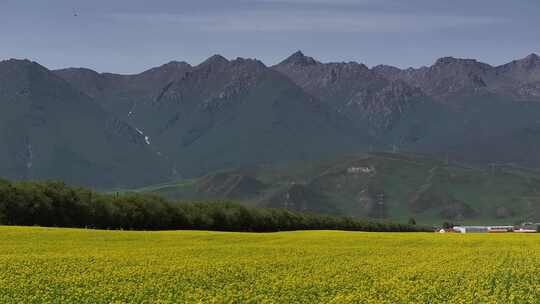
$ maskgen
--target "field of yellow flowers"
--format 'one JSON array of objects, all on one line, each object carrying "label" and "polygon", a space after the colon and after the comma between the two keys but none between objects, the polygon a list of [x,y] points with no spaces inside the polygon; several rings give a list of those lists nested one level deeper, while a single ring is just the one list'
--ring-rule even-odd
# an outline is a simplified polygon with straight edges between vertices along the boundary
[{"label": "field of yellow flowers", "polygon": [[496,234],[374,233],[327,231],[292,232],[259,234],[186,231],[164,232],[141,232],[9,227],[0,227],[0,303],[443,303],[540,303],[540,235]]}]

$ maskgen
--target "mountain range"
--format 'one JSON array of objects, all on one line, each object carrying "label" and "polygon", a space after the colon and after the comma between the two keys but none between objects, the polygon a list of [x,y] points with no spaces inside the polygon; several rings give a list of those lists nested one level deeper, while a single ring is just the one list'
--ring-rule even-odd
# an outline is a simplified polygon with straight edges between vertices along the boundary
[{"label": "mountain range", "polygon": [[322,63],[297,51],[278,65],[268,66],[257,60],[238,58],[232,61],[216,54],[197,66],[182,62],[172,62],[135,75],[100,73],[82,68],[51,70],[29,60],[9,60],[0,62],[0,143],[5,149],[0,150],[0,175],[12,179],[60,179],[72,184],[106,188],[141,186],[162,181],[200,176],[215,170],[298,160],[311,160],[366,151],[404,151],[430,154],[477,165],[500,164],[540,168],[540,154],[540,57],[534,54],[501,66],[493,66],[470,59],[443,57],[428,67],[402,69],[382,65],[371,68],[356,62]]}]

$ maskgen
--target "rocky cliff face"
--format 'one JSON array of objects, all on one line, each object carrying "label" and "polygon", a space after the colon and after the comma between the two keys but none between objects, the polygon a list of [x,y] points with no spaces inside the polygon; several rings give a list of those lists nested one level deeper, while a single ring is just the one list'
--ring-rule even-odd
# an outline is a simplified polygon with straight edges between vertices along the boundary
[{"label": "rocky cliff face", "polygon": [[395,121],[417,101],[422,97],[422,92],[418,89],[410,86],[405,82],[399,79],[389,79],[371,70],[367,66],[355,62],[343,63],[331,63],[323,64],[299,52],[298,52],[272,68],[286,75],[298,85],[312,95],[353,119],[364,120],[375,131],[390,129]]},{"label": "rocky cliff face", "polygon": [[379,66],[374,68],[375,72],[389,79],[397,80],[401,80],[414,87],[421,89],[424,94],[433,98],[440,100],[445,100],[450,97],[458,95],[475,94],[479,94],[486,93],[487,84],[485,79],[491,68],[491,66],[476,61],[471,59],[458,59],[451,57],[445,57],[437,60],[433,66],[416,69],[399,70],[395,68],[384,66]]},{"label": "rocky cliff face", "polygon": [[495,68],[498,75],[503,75],[507,77],[515,80],[522,83],[532,83],[540,81],[540,57],[536,54],[531,54],[524,58],[519,60],[515,60],[507,64]]},{"label": "rocky cliff face", "polygon": [[417,69],[411,68],[403,70],[394,67],[381,65],[373,68],[376,73],[388,79],[395,80],[401,80],[414,87],[421,89],[423,93],[432,98],[444,102],[451,102],[461,96],[469,95],[499,95],[509,97],[526,98],[538,98],[538,84],[540,76],[540,58],[536,54],[532,54],[523,59],[513,61],[507,64],[495,67],[472,59],[461,59],[450,57],[444,57],[437,60],[434,65]]},{"label": "rocky cliff face", "polygon": [[218,108],[241,95],[257,84],[258,79],[265,73],[266,67],[260,61],[240,58],[230,61],[219,55],[214,55],[199,65],[193,68],[182,77],[164,88],[156,99],[156,103],[169,102],[184,103],[195,98],[200,102],[199,106],[207,109]]},{"label": "rocky cliff face", "polygon": [[527,99],[527,98],[531,98],[535,99],[540,98],[540,57],[534,53],[522,59],[513,61],[507,64],[500,66],[495,69],[496,74],[503,76],[506,81],[506,84],[501,81],[500,88],[502,94],[505,90],[509,91],[516,96]]}]

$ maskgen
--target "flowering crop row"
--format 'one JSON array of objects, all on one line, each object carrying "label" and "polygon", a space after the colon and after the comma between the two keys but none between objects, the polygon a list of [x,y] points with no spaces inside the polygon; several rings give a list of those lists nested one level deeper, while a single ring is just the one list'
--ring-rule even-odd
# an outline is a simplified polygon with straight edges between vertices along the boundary
[{"label": "flowering crop row", "polygon": [[491,234],[380,233],[325,231],[288,232],[262,234],[189,231],[143,232],[6,227],[0,227],[0,303],[472,303],[540,303],[540,239],[537,235]]}]

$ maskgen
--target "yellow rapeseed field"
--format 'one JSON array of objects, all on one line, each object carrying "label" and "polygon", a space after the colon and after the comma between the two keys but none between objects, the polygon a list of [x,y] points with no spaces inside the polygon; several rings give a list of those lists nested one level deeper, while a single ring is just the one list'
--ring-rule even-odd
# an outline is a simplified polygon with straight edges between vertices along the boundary
[{"label": "yellow rapeseed field", "polygon": [[374,233],[327,231],[291,232],[260,234],[205,232],[192,231],[160,232],[98,231],[91,230],[0,227],[0,303],[360,303],[540,303],[540,235],[494,234]]}]

